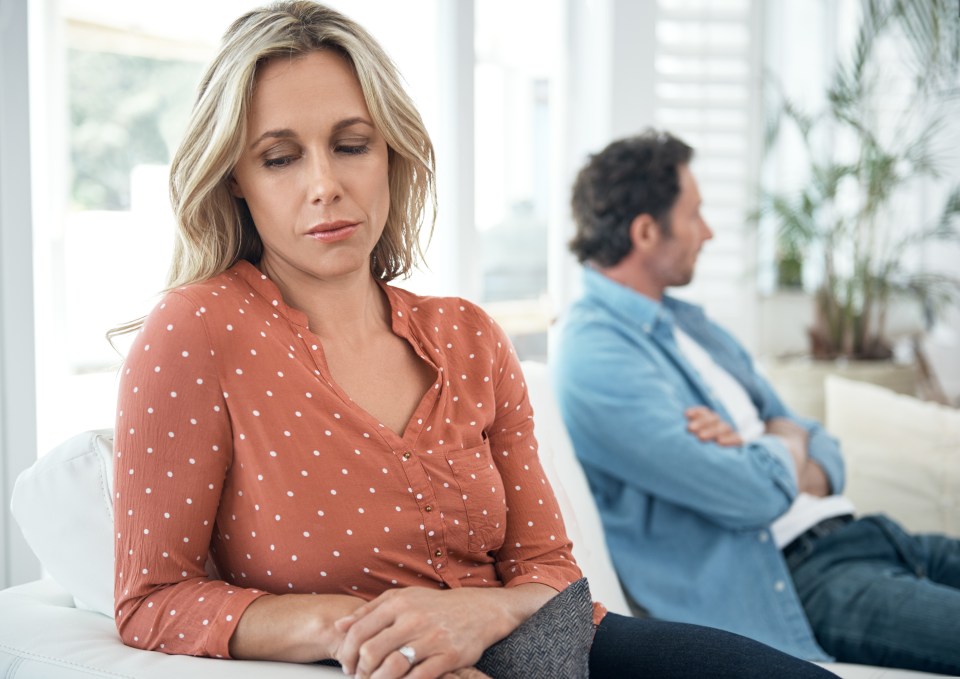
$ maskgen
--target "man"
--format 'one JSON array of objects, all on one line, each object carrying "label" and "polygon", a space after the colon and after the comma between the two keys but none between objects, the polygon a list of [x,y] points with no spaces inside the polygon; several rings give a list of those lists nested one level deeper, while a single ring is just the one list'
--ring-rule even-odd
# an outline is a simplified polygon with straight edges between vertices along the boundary
[{"label": "man", "polygon": [[800,657],[960,673],[960,542],[939,536],[910,536],[886,517],[853,518],[854,506],[843,496],[844,470],[839,444],[817,423],[791,414],[736,340],[694,306],[665,295],[666,288],[690,283],[702,244],[714,236],[700,213],[701,198],[690,165],[693,149],[670,134],[652,132],[613,143],[590,160],[575,181],[572,204],[577,231],[570,248],[583,264],[583,295],[566,317],[553,367],[560,409],[595,496],[619,577],[629,597],[656,617],[710,625],[747,635]]}]

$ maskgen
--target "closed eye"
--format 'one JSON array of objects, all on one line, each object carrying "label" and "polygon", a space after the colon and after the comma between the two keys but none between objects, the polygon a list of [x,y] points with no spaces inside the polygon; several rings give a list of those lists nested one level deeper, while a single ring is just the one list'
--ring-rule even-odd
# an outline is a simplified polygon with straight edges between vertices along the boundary
[{"label": "closed eye", "polygon": [[269,158],[263,159],[263,166],[269,168],[282,168],[287,166],[299,158],[299,156],[280,156],[282,157]]},{"label": "closed eye", "polygon": [[370,149],[369,145],[365,144],[354,145],[340,144],[335,147],[335,152],[347,155],[362,155],[368,153]]}]

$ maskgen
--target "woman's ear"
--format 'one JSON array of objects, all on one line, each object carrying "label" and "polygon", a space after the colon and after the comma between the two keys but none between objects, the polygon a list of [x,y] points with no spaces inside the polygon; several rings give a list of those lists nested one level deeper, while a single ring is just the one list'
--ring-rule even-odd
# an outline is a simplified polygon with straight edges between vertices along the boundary
[{"label": "woman's ear", "polygon": [[235,197],[242,199],[244,198],[243,192],[239,184],[236,180],[232,172],[227,179],[229,189],[232,195]]},{"label": "woman's ear", "polygon": [[658,244],[662,235],[659,226],[654,218],[649,213],[643,213],[636,216],[630,224],[630,236],[633,247],[636,251],[644,252],[648,251]]}]

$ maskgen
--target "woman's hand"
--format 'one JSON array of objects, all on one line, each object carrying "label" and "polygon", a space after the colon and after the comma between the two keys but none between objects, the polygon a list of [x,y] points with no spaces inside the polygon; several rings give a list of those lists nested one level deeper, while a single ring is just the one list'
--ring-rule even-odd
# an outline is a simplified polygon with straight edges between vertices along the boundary
[{"label": "woman's hand", "polygon": [[[505,637],[556,593],[552,588],[536,584],[527,584],[512,588],[462,588],[450,590],[436,590],[414,587],[390,590],[335,623],[336,628],[346,634],[335,656],[347,674],[353,674],[362,679],[432,679],[474,665],[487,647]],[[415,654],[411,660],[398,650],[407,647]]]}]

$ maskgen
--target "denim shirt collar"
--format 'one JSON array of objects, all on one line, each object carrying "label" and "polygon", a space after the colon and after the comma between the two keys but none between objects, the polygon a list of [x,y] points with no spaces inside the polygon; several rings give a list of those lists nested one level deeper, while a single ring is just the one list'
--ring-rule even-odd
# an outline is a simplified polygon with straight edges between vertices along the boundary
[{"label": "denim shirt collar", "polygon": [[628,326],[647,335],[665,333],[672,337],[674,325],[679,327],[689,334],[700,334],[695,330],[706,323],[706,317],[701,307],[664,294],[662,301],[655,300],[609,278],[590,266],[585,266],[583,270],[583,280],[584,296],[590,298],[593,302],[606,308]]}]

